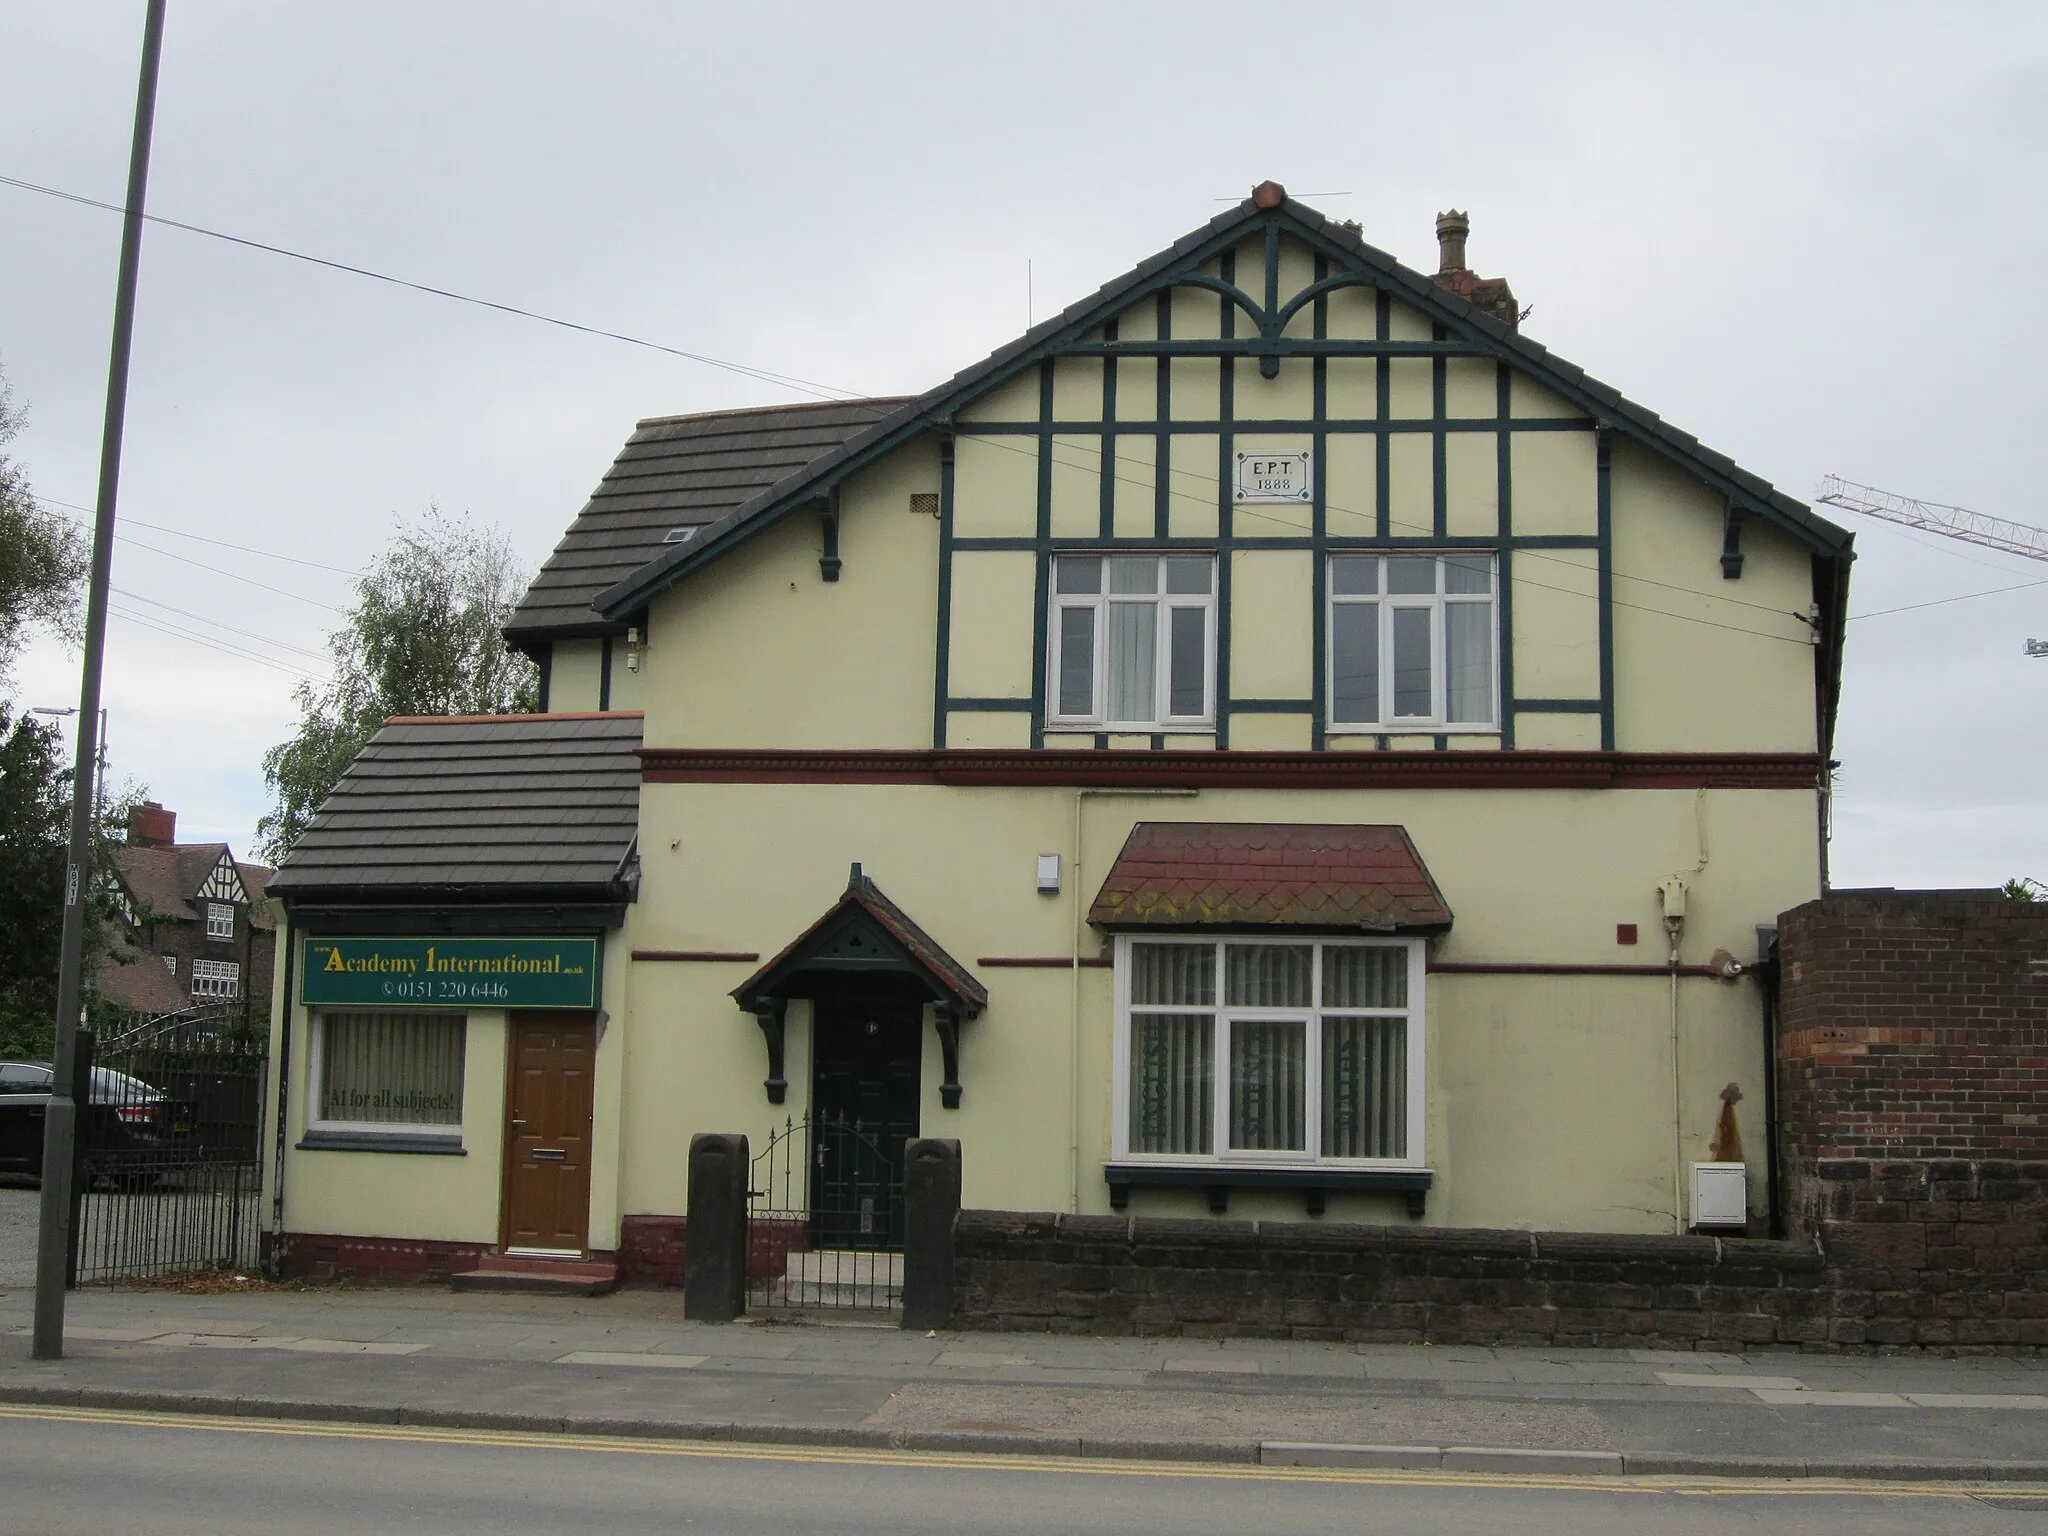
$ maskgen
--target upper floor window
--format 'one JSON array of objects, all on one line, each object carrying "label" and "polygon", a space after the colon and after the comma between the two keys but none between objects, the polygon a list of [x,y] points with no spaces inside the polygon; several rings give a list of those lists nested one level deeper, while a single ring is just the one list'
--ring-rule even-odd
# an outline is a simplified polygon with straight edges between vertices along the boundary
[{"label": "upper floor window", "polygon": [[232,962],[215,961],[204,959],[196,959],[191,962],[191,993],[196,997],[235,998],[239,991],[239,964]]},{"label": "upper floor window", "polygon": [[1055,557],[1049,627],[1049,723],[1058,726],[1145,730],[1200,727],[1213,720],[1215,561],[1211,554],[1066,554]]},{"label": "upper floor window", "polygon": [[235,931],[235,910],[232,904],[221,902],[209,902],[207,906],[206,931],[208,939],[232,939]]},{"label": "upper floor window", "polygon": [[1342,554],[1330,558],[1327,679],[1330,727],[1380,731],[1498,729],[1497,683],[1496,568],[1491,554],[1460,553],[1411,555]]}]

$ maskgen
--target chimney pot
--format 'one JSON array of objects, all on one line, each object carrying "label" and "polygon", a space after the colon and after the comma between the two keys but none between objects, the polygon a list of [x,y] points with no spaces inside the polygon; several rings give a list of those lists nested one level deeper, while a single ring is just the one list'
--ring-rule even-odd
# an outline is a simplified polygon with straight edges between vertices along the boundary
[{"label": "chimney pot", "polygon": [[1455,209],[1439,214],[1436,219],[1436,232],[1440,250],[1440,272],[1446,273],[1466,270],[1466,244],[1470,227],[1468,215]]},{"label": "chimney pot", "polygon": [[146,801],[131,808],[129,813],[128,840],[131,845],[150,847],[174,847],[176,814],[153,801]]}]

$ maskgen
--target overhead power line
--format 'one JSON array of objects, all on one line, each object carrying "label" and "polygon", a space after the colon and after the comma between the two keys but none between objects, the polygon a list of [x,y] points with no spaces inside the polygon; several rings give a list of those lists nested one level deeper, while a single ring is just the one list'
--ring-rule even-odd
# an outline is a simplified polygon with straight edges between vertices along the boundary
[{"label": "overhead power line", "polygon": [[[147,222],[220,241],[564,329],[632,345],[798,391],[822,399],[859,399],[863,393],[754,367],[520,307],[416,281],[147,212],[141,216]],[[0,176],[0,184],[116,214],[127,212],[121,205],[12,177]]]},{"label": "overhead power line", "polygon": [[[352,577],[360,576],[361,572],[299,557],[281,554],[259,548],[124,516],[122,520],[123,525],[140,527],[269,559],[299,565]],[[37,495],[33,498],[44,505],[90,516],[94,509],[45,496]]]}]

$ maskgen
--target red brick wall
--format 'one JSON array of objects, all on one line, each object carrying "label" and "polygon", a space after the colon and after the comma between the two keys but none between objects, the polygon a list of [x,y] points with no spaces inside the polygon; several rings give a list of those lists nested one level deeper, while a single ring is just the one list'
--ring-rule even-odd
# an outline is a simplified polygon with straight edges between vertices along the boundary
[{"label": "red brick wall", "polygon": [[1831,897],[1799,907],[1781,917],[1780,1049],[1783,1141],[1791,1165],[1831,1158],[1974,1160],[2048,1160],[2048,905],[2006,901]]},{"label": "red brick wall", "polygon": [[1829,1341],[1850,1346],[1965,1348],[2048,1345],[2048,944],[2048,904],[1908,896],[1823,898],[1784,914],[1780,922],[1780,1127],[1788,1222],[1817,1240],[1829,1258],[1834,1301]]}]

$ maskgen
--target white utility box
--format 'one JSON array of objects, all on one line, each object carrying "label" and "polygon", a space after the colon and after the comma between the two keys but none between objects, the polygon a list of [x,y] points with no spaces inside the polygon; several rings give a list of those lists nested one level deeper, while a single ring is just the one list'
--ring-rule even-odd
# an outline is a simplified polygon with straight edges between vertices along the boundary
[{"label": "white utility box", "polygon": [[1740,1162],[1696,1162],[1692,1164],[1692,1225],[1698,1228],[1745,1228],[1747,1223],[1746,1165]]}]

